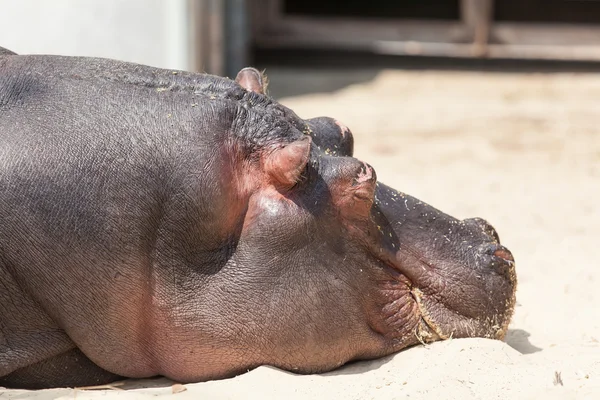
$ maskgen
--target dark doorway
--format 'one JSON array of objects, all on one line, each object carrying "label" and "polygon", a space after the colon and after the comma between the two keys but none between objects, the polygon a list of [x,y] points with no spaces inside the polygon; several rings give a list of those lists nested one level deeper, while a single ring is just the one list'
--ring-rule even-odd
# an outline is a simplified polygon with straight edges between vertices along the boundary
[{"label": "dark doorway", "polygon": [[284,0],[284,14],[291,15],[300,15],[314,17],[334,17],[377,18],[384,18],[403,19],[407,18],[422,19],[455,20],[459,19],[459,0],[405,0],[401,1],[389,0],[346,0],[342,2],[338,2],[319,0]]},{"label": "dark doorway", "polygon": [[527,22],[562,23],[588,23],[595,24],[600,23],[600,1],[592,0],[517,0],[507,1],[495,1],[495,8],[494,12],[496,21]]}]

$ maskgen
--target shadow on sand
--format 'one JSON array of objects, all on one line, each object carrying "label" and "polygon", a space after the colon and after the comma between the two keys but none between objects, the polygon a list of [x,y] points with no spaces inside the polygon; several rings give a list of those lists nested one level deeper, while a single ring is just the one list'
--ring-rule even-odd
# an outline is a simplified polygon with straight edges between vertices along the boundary
[{"label": "shadow on sand", "polygon": [[522,354],[529,354],[539,352],[544,350],[530,343],[529,339],[530,335],[527,331],[520,329],[509,329],[506,336],[505,340],[508,345]]}]

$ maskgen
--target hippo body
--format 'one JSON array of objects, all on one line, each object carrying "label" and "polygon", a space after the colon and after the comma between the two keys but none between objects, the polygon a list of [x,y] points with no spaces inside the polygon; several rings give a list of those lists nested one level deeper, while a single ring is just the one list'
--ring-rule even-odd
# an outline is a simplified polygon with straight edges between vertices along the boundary
[{"label": "hippo body", "polygon": [[0,47],[0,386],[33,388],[103,384],[124,377],[164,376],[183,383],[228,377],[265,364],[301,373],[326,372],[352,360],[377,358],[416,344],[453,337],[503,338],[513,311],[516,280],[513,259],[491,226],[481,219],[457,220],[420,201],[377,182],[373,167],[352,157],[352,133],[340,123],[327,117],[304,120],[266,95],[262,77],[256,70],[244,69],[235,81],[210,75],[164,70],[106,59],[15,54]]}]

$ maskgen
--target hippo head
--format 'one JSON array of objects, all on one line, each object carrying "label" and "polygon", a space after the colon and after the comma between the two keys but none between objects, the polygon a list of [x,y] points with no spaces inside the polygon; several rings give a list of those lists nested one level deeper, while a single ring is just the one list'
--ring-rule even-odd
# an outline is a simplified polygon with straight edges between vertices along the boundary
[{"label": "hippo head", "polygon": [[[494,228],[484,220],[477,218],[458,220],[414,198],[377,182],[375,168],[353,157],[353,139],[350,130],[338,121],[323,117],[301,121],[287,108],[283,114],[297,128],[288,130],[285,138],[263,148],[258,164],[261,171],[251,175],[261,183],[250,199],[241,237],[248,247],[244,254],[259,254],[260,262],[273,263],[335,282],[322,291],[318,283],[305,283],[304,294],[316,302],[322,296],[352,305],[356,302],[335,289],[345,285],[355,290],[354,296],[361,298],[361,307],[368,316],[370,328],[388,340],[394,350],[414,344],[450,338],[469,337],[503,338],[513,312],[516,282],[514,260],[509,250],[502,246]],[[262,77],[256,70],[246,69],[239,73],[237,81],[249,90],[262,93]],[[329,318],[340,319],[336,310]]]},{"label": "hippo head", "polygon": [[504,338],[513,311],[516,281],[513,256],[501,245],[495,230],[482,219],[457,220],[416,199],[377,182],[376,172],[370,165],[353,157],[353,138],[349,129],[332,118],[303,119],[265,94],[266,79],[253,68],[242,70],[235,81],[210,75],[164,70],[111,60],[55,56],[17,56],[0,48],[0,323],[0,386],[43,387],[61,385],[89,386],[123,377],[141,378],[162,375],[181,383],[228,377],[265,363],[295,372],[324,372],[353,360],[380,357],[413,345],[454,337]]}]

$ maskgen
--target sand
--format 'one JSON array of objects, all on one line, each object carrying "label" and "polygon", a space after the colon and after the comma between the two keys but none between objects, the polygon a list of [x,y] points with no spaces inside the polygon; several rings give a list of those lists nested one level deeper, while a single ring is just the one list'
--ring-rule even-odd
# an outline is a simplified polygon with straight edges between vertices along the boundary
[{"label": "sand", "polygon": [[[542,74],[386,70],[373,75],[372,79],[331,92],[283,98],[282,102],[305,118],[323,115],[337,117],[352,129],[355,136],[355,155],[375,167],[380,181],[411,194],[459,218],[482,216],[496,227],[504,244],[513,251],[517,264],[518,284],[516,312],[505,342],[480,339],[458,339],[415,347],[384,359],[353,364],[327,374],[300,376],[264,366],[233,379],[181,386],[167,380],[130,381],[116,389],[86,391],[66,389],[33,392],[0,390],[1,399],[102,398],[144,399],[154,397],[225,399],[290,399],[313,398],[342,399],[596,399],[600,398],[600,270],[595,252],[600,244],[600,75],[568,73]],[[277,73],[271,76],[272,85],[277,86]]]}]

